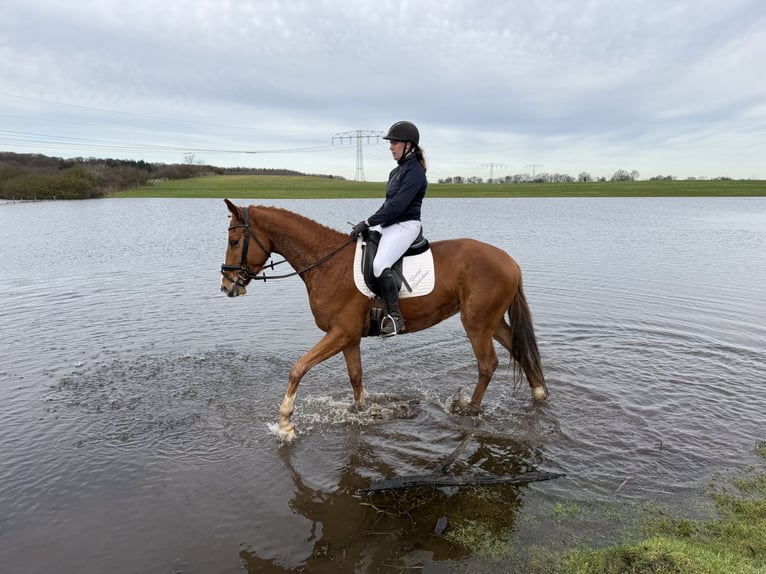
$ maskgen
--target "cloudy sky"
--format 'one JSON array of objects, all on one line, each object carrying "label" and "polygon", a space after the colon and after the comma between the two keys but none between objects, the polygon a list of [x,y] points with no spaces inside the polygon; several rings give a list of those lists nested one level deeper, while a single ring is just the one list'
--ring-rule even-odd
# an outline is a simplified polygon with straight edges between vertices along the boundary
[{"label": "cloudy sky", "polygon": [[[766,178],[766,3],[762,0],[421,0],[417,1],[255,0],[77,0],[0,0],[0,150],[68,157],[109,157],[175,163],[190,161],[225,166],[283,168],[355,178],[358,140],[334,134],[381,134],[396,120],[409,119],[420,127],[431,181],[455,175],[485,177],[537,172],[611,176],[616,170],[638,171],[641,176]],[[385,142],[373,136],[363,138],[363,167],[366,180],[384,180],[393,163]]]}]

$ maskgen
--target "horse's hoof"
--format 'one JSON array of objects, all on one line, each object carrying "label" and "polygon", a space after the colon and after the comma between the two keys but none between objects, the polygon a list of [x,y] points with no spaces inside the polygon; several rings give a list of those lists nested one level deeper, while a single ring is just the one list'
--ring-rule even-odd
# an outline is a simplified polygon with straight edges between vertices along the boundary
[{"label": "horse's hoof", "polygon": [[277,432],[280,439],[285,442],[292,442],[296,436],[296,432],[295,425],[291,423],[284,427],[285,428],[280,427]]},{"label": "horse's hoof", "polygon": [[539,401],[543,401],[547,400],[548,396],[547,390],[543,387],[534,387],[533,390],[533,398]]},{"label": "horse's hoof", "polygon": [[458,399],[458,400],[453,401],[450,407],[450,412],[454,414],[462,415],[467,416],[475,416],[480,414],[481,408],[479,407]]},{"label": "horse's hoof", "polygon": [[352,414],[358,414],[366,410],[366,407],[364,403],[361,403],[355,402],[348,406],[348,412]]}]

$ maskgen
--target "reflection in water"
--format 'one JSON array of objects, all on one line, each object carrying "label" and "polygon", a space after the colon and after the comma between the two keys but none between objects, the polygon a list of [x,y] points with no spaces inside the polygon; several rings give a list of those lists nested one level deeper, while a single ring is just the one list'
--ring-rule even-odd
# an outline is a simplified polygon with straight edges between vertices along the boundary
[{"label": "reflection in water", "polygon": [[[369,484],[358,471],[376,464],[370,444],[359,436],[354,445],[347,445],[348,460],[341,472],[337,488],[330,490],[311,487],[297,469],[295,458],[299,455],[291,444],[280,449],[280,457],[295,487],[288,507],[312,523],[307,541],[311,546],[311,554],[295,565],[283,564],[284,557],[268,559],[258,556],[258,547],[250,546],[239,553],[247,572],[343,572],[376,571],[384,565],[389,568],[414,568],[434,560],[458,560],[475,554],[497,556],[505,554],[514,526],[515,514],[521,504],[520,487],[497,485],[493,486],[437,488],[426,486],[366,495],[363,489]],[[467,455],[450,464],[448,471],[455,474],[520,474],[535,470],[542,461],[542,452],[507,437],[472,435],[468,437]],[[433,461],[434,470],[441,461]]]},{"label": "reflection in water", "polygon": [[[37,482],[53,494],[63,489],[75,494],[88,484],[91,490],[108,492],[112,502],[101,503],[97,514],[82,514],[90,505],[86,494],[67,497],[67,507],[48,519],[54,525],[67,523],[76,514],[84,532],[97,532],[107,522],[138,529],[130,538],[143,549],[150,539],[161,550],[186,544],[187,529],[177,529],[176,507],[188,508],[200,528],[222,533],[225,540],[237,540],[237,562],[252,572],[317,572],[376,571],[388,565],[404,568],[506,553],[521,500],[519,487],[499,486],[435,488],[423,487],[365,495],[365,489],[381,478],[433,472],[466,436],[473,437],[461,455],[449,465],[449,473],[461,476],[523,474],[546,466],[541,437],[556,426],[544,407],[517,411],[513,428],[500,424],[510,416],[500,405],[475,418],[449,414],[450,394],[437,401],[405,387],[386,393],[369,392],[367,408],[360,412],[349,411],[350,393],[338,384],[332,367],[317,371],[312,392],[302,403],[300,436],[294,444],[280,444],[266,431],[271,412],[251,375],[278,378],[290,363],[274,356],[258,356],[220,350],[209,353],[177,356],[145,356],[110,361],[90,367],[78,366],[47,391],[46,403],[56,417],[66,417],[71,427],[56,443],[70,452],[71,466],[63,476],[51,475]],[[17,503],[31,508],[40,501],[40,490],[27,484],[15,490]],[[95,565],[58,548],[74,571]],[[147,522],[145,492],[154,492],[153,515]],[[233,549],[224,544],[215,561],[224,562]],[[105,553],[98,567],[114,563],[115,556]],[[370,353],[377,360],[387,347]]]}]

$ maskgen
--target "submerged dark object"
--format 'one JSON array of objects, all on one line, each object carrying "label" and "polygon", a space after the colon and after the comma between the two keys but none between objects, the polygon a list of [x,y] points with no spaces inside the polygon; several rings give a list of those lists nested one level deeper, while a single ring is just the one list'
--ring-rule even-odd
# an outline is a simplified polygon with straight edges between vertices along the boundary
[{"label": "submerged dark object", "polygon": [[489,474],[475,475],[450,475],[446,472],[465,449],[474,436],[468,435],[437,467],[433,472],[419,475],[409,475],[384,479],[373,482],[366,490],[367,493],[421,486],[439,487],[444,486],[472,486],[502,484],[509,484],[513,485],[550,480],[566,476],[562,473],[540,471],[511,475],[493,475]]},{"label": "submerged dark object", "polygon": [[457,476],[453,475],[429,473],[429,474],[395,477],[374,482],[367,488],[367,492],[374,492],[420,486],[463,486],[505,484],[523,484],[554,479],[566,476],[562,473],[542,471],[538,472],[532,472],[515,475],[465,475]]},{"label": "submerged dark object", "polygon": [[441,516],[437,521],[434,530],[434,534],[438,535],[438,536],[442,535],[445,531],[448,525],[448,520],[446,516]]}]

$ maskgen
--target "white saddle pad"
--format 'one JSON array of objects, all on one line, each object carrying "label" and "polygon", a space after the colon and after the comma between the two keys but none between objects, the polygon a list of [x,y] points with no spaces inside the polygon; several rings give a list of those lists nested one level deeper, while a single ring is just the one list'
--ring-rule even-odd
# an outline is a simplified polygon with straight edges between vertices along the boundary
[{"label": "white saddle pad", "polygon": [[[402,266],[402,271],[406,281],[412,289],[411,293],[406,286],[403,282],[400,292],[400,298],[405,298],[423,296],[428,294],[433,290],[435,283],[435,276],[432,252],[430,248],[424,252],[417,255],[405,257]],[[359,291],[371,298],[375,297],[374,293],[366,286],[361,268],[362,246],[364,242],[361,236],[357,241],[353,267],[354,280]]]}]

